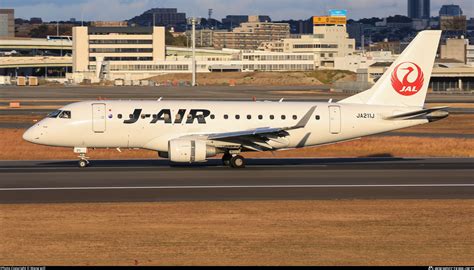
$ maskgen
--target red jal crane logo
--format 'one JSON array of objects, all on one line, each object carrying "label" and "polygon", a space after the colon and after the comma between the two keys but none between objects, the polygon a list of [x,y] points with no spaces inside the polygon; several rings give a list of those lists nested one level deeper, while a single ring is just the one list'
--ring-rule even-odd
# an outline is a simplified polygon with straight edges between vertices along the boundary
[{"label": "red jal crane logo", "polygon": [[[424,74],[421,69],[417,64],[410,62],[403,62],[396,67],[392,74],[392,85],[395,90],[400,94],[404,96],[411,96],[417,94],[422,88],[424,84]],[[399,76],[403,75],[401,71],[407,71],[401,81]]]}]

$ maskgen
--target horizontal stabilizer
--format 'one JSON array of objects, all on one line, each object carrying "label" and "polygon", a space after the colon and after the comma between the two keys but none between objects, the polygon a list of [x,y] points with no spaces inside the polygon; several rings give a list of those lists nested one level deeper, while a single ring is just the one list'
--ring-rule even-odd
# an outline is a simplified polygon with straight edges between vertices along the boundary
[{"label": "horizontal stabilizer", "polygon": [[[449,113],[443,110],[450,108],[448,107],[434,107],[436,108],[425,109],[393,116],[391,116],[384,119],[389,120],[406,120],[417,119],[421,117],[426,119],[430,115],[432,119],[439,120],[443,119],[449,116]],[[428,120],[432,121],[431,119]]]}]

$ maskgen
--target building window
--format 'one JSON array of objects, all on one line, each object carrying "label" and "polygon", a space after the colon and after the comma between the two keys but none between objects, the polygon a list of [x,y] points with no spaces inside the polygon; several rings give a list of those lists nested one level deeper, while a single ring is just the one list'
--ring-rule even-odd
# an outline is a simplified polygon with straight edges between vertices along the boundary
[{"label": "building window", "polygon": [[149,39],[151,40],[91,40],[90,39],[89,44],[153,44],[153,40]]}]

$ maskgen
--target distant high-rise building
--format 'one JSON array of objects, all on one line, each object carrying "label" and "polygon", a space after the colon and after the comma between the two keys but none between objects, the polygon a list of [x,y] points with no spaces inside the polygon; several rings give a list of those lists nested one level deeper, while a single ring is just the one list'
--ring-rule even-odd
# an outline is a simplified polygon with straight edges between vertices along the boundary
[{"label": "distant high-rise building", "polygon": [[0,37],[14,37],[15,35],[15,27],[14,10],[12,9],[0,9]]},{"label": "distant high-rise building", "polygon": [[186,25],[187,21],[186,20],[186,13],[179,13],[176,8],[154,8],[145,12],[141,15],[133,18],[128,23],[136,24],[140,26],[161,26],[172,27],[176,28],[178,26],[182,25]]},{"label": "distant high-rise building", "polygon": [[430,17],[430,0],[408,0],[408,17],[409,17],[413,19],[429,19]]},{"label": "distant high-rise building", "polygon": [[262,43],[281,40],[290,36],[290,24],[283,23],[256,22],[257,16],[251,16],[250,19],[251,22],[243,23],[231,32],[225,31],[216,31],[213,35],[213,46],[218,49],[227,48],[245,50],[256,50]]},{"label": "distant high-rise building", "polygon": [[442,16],[462,16],[463,14],[463,12],[459,5],[443,5],[440,10],[439,14],[440,18]]},{"label": "distant high-rise building", "polygon": [[30,24],[42,24],[43,22],[42,18],[38,17],[33,17],[31,18],[30,19]]},{"label": "distant high-rise building", "polygon": [[[249,22],[252,18],[248,15],[229,15],[222,19],[222,23],[230,28],[233,28],[238,27],[243,23]],[[256,17],[257,17],[259,22],[271,22],[271,18],[269,16],[263,15],[257,15]],[[253,17],[255,18],[255,16],[251,16]]]}]

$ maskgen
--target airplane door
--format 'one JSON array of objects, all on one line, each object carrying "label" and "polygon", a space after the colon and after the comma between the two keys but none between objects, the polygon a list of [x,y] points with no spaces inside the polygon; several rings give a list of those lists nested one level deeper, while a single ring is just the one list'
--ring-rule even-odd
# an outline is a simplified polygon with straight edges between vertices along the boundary
[{"label": "airplane door", "polygon": [[330,113],[330,133],[333,134],[337,134],[341,133],[341,108],[338,106],[331,106],[329,107]]},{"label": "airplane door", "polygon": [[92,127],[94,132],[97,133],[104,133],[106,130],[106,105],[104,104],[92,104],[92,108],[93,112],[92,117]]}]

